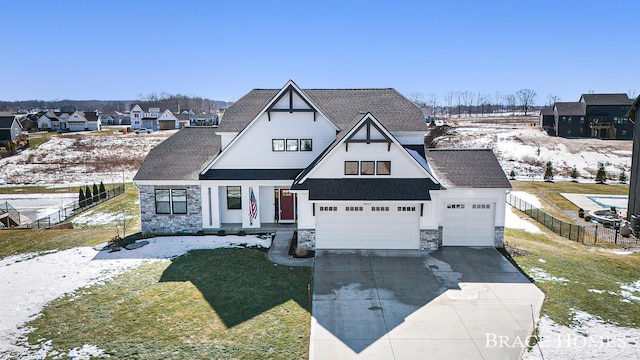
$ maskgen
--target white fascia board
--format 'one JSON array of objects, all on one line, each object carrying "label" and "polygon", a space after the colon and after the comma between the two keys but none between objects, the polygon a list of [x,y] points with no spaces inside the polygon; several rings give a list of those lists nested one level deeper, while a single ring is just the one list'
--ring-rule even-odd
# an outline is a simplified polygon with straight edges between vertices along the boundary
[{"label": "white fascia board", "polygon": [[343,143],[354,133],[367,118],[370,118],[379,128],[382,131],[390,138],[395,145],[401,148],[403,154],[410,159],[411,163],[419,169],[425,176],[438,184],[441,183],[434,177],[420,164],[417,161],[398,141],[371,113],[367,113],[349,131],[340,141],[340,143],[335,146],[326,154],[316,164],[298,183],[303,183],[314,173],[317,168],[321,166],[327,157],[328,157],[340,148]]},{"label": "white fascia board", "polygon": [[213,165],[229,151],[242,135],[248,131],[252,126],[274,103],[284,92],[290,85],[294,87],[298,92],[307,101],[312,105],[314,109],[327,119],[332,125],[336,131],[340,129],[319,109],[319,108],[316,104],[312,102],[296,84],[290,79],[281,89],[263,108],[251,121],[244,129],[242,129],[217,157],[200,173],[202,174],[209,170]]},{"label": "white fascia board", "polygon": [[204,185],[215,186],[268,186],[285,187],[289,187],[293,184],[293,180],[201,180],[200,184]]}]

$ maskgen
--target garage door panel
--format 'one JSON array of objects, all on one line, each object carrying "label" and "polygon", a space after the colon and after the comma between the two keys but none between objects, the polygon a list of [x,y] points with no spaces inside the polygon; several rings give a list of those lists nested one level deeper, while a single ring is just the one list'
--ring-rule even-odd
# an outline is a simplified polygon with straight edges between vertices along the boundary
[{"label": "garage door panel", "polygon": [[478,203],[460,202],[446,204],[443,209],[443,246],[493,246],[495,219],[495,203]]},{"label": "garage door panel", "polygon": [[321,249],[417,249],[419,245],[419,212],[415,205],[400,204],[400,209],[413,209],[413,211],[398,211],[398,205],[385,204],[381,205],[338,205],[332,204],[328,206],[332,211],[326,211],[327,207],[321,206],[316,213],[316,248]]}]

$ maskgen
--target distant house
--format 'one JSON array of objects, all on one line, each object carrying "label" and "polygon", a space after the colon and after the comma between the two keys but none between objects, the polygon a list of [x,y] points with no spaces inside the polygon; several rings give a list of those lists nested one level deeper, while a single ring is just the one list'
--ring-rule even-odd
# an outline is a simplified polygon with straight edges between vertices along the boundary
[{"label": "distant house", "polygon": [[99,114],[100,121],[101,125],[126,125],[124,124],[123,124],[124,118],[124,114],[116,112],[117,113],[103,113]]},{"label": "distant house", "polygon": [[625,116],[634,122],[635,129],[635,133],[633,140],[632,160],[630,172],[631,172],[629,187],[629,193],[627,211],[627,217],[629,221],[631,221],[632,228],[635,234],[638,235],[640,228],[640,110],[640,97],[638,97],[632,104]]},{"label": "distant house", "polygon": [[22,133],[22,127],[14,115],[8,116],[0,116],[0,145],[4,146],[8,141],[15,141]]},{"label": "distant house", "polygon": [[140,102],[132,105],[130,112],[131,126],[135,129],[146,128],[155,130],[166,129],[171,129],[178,128],[178,118],[173,114],[180,114],[180,108],[179,104],[175,103],[149,102]]},{"label": "distant house", "polygon": [[634,125],[626,115],[634,101],[625,94],[619,94],[583,94],[578,102],[555,102],[553,110],[556,136],[567,137],[588,137],[606,139],[633,139]]},{"label": "distant house", "polygon": [[218,114],[194,114],[190,116],[190,126],[218,126],[220,121]]},{"label": "distant house", "polygon": [[554,109],[552,108],[546,107],[540,110],[540,115],[539,124],[547,133],[551,135],[555,135],[555,122]]},{"label": "distant house", "polygon": [[52,110],[45,111],[37,118],[38,128],[44,130],[56,131],[60,130],[65,131],[92,131],[101,129],[101,121],[97,112],[88,112],[76,111],[72,113],[64,112],[56,112]]}]

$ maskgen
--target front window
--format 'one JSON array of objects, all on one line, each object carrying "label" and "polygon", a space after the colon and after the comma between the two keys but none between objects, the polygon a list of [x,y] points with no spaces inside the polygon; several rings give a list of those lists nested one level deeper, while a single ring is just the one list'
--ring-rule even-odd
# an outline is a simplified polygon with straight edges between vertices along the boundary
[{"label": "front window", "polygon": [[174,214],[187,214],[187,199],[186,190],[182,189],[175,189],[171,191],[172,199],[172,209]]},{"label": "front window", "polygon": [[286,151],[298,151],[298,139],[287,139],[286,142]]},{"label": "front window", "polygon": [[272,151],[284,151],[285,149],[285,140],[283,139],[273,139],[272,142]]},{"label": "front window", "polygon": [[362,161],[361,164],[361,175],[374,175],[375,171],[375,162],[373,161]]},{"label": "front window", "polygon": [[358,175],[359,165],[358,161],[345,161],[345,175]]},{"label": "front window", "polygon": [[167,189],[161,190],[155,190],[156,214],[171,214],[170,195],[171,191]]},{"label": "front window", "polygon": [[228,187],[227,188],[227,208],[230,209],[241,209],[241,187],[239,186],[230,186]]}]

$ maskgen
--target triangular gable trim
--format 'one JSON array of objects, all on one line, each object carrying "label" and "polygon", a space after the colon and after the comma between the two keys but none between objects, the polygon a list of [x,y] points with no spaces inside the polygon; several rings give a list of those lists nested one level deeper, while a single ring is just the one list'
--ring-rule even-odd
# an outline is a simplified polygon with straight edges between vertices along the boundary
[{"label": "triangular gable trim", "polygon": [[323,113],[319,107],[315,105],[293,81],[289,80],[283,87],[266,105],[234,138],[211,163],[202,170],[200,174],[203,174],[213,167],[213,165],[229,151],[238,140],[261,116],[275,105],[290,88],[295,91],[298,96],[309,106],[314,109],[314,122],[315,120],[315,111],[321,114],[331,123],[337,132],[339,129],[331,119],[327,115]]},{"label": "triangular gable trim", "polygon": [[[271,112],[287,112],[291,113],[296,112],[313,112],[314,118],[314,122],[316,121],[316,117],[317,111],[314,105],[311,104],[293,85],[294,84],[289,84],[275,99],[267,109],[268,121],[271,121]],[[289,98],[289,107],[281,109],[274,109],[273,107],[283,99],[287,94]],[[294,94],[298,96],[309,108],[294,108],[293,99]]]},{"label": "triangular gable trim", "polygon": [[[348,136],[343,141],[346,147],[346,151],[348,151],[348,143],[364,143],[368,144],[373,143],[388,143],[388,151],[390,151],[391,144],[393,142],[389,135],[384,131],[377,125],[372,120],[372,116],[366,118],[364,122],[363,122]],[[371,127],[374,127],[385,139],[371,139]],[[353,137],[361,131],[364,127],[366,130],[366,135],[365,139],[353,139]]]},{"label": "triangular gable trim", "polygon": [[[313,174],[315,169],[319,167],[332,154],[340,149],[340,143],[346,143],[347,139],[351,139],[368,122],[376,127],[385,138],[384,140],[380,139],[371,139],[371,142],[387,142],[387,138],[389,140],[400,148],[405,156],[409,158],[412,163],[431,180],[438,185],[440,182],[408,152],[382,124],[378,122],[376,118],[371,113],[367,113],[363,117],[337,144],[335,144],[331,150],[321,155],[322,158],[317,161],[314,161],[311,165],[313,168],[308,171],[301,179],[293,181],[301,184]],[[391,143],[389,143],[389,148],[390,150]],[[358,140],[358,142],[367,142]],[[355,142],[352,139],[351,142]]]}]

